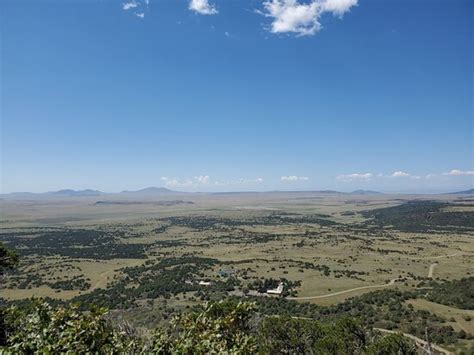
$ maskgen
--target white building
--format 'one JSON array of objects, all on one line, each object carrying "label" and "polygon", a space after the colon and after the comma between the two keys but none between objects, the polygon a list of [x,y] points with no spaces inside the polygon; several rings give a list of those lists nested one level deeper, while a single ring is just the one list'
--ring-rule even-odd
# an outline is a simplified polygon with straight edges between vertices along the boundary
[{"label": "white building", "polygon": [[283,291],[284,287],[283,281],[282,283],[281,281],[276,289],[270,289],[266,291],[268,295],[269,294],[281,295]]},{"label": "white building", "polygon": [[199,281],[198,285],[199,284],[201,286],[210,286],[211,284],[211,282],[203,281]]}]

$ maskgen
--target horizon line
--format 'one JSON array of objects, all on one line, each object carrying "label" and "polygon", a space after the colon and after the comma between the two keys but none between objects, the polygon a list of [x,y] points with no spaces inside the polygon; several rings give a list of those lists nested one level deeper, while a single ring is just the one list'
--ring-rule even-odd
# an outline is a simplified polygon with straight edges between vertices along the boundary
[{"label": "horizon line", "polygon": [[281,189],[259,190],[232,190],[210,191],[204,191],[176,190],[161,186],[148,186],[134,190],[127,190],[108,192],[97,189],[88,188],[82,189],[76,189],[68,188],[38,192],[24,191],[1,192],[0,196],[27,194],[36,195],[58,194],[58,195],[70,193],[95,193],[95,195],[78,195],[75,197],[91,197],[101,195],[125,194],[130,193],[136,193],[141,192],[146,193],[146,190],[154,189],[172,193],[197,194],[220,194],[243,193],[320,193],[349,194],[359,192],[363,192],[377,194],[408,195],[427,195],[465,193],[473,193],[474,187],[461,188],[454,190],[436,189],[424,190],[396,190],[392,191],[388,190],[368,189],[359,188],[347,190],[321,189],[293,189],[287,190]]}]

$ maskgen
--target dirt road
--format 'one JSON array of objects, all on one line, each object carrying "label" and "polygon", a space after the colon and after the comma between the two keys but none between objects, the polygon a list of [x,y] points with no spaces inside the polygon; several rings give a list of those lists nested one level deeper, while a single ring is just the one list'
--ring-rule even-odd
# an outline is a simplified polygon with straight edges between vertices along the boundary
[{"label": "dirt road", "polygon": [[287,297],[287,299],[292,300],[305,300],[318,299],[336,296],[339,295],[349,293],[360,290],[376,288],[383,288],[391,286],[393,286],[398,279],[399,281],[399,278],[393,278],[395,279],[391,279],[389,283],[376,285],[363,286],[350,289],[336,292],[323,295],[314,296],[298,297]]},{"label": "dirt road", "polygon": [[438,266],[438,262],[434,262],[436,263],[431,264],[429,268],[428,277],[429,278],[433,278],[433,275],[435,267]]}]

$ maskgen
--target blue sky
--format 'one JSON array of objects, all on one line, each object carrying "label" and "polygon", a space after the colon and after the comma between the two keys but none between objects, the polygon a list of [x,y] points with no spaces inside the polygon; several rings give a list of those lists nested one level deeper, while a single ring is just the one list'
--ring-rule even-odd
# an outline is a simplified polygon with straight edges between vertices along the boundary
[{"label": "blue sky", "polygon": [[109,192],[153,186],[199,191],[333,189],[347,191],[359,188],[406,192],[433,192],[472,188],[474,175],[473,148],[473,1],[465,0],[191,0],[116,1],[112,0],[1,0],[0,5],[1,46],[2,191],[45,191],[66,188],[94,188]]}]

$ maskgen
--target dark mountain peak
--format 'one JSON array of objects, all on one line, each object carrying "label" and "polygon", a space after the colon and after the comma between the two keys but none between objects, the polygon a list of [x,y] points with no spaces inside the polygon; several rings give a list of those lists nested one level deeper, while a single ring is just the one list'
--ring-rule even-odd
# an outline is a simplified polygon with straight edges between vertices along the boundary
[{"label": "dark mountain peak", "polygon": [[378,195],[382,194],[381,192],[370,190],[366,190],[360,189],[352,192],[349,194],[358,195]]},{"label": "dark mountain peak", "polygon": [[104,194],[101,191],[89,189],[79,190],[67,189],[63,189],[61,190],[48,192],[47,194],[52,195],[73,196],[96,196]]},{"label": "dark mountain peak", "polygon": [[474,189],[468,189],[470,190],[459,191],[455,192],[447,193],[445,194],[456,195],[470,195],[474,194]]},{"label": "dark mountain peak", "polygon": [[185,192],[180,192],[171,190],[164,187],[149,187],[138,190],[131,191],[127,190],[120,192],[123,194],[131,194],[150,195],[155,195],[176,194],[181,194]]}]

